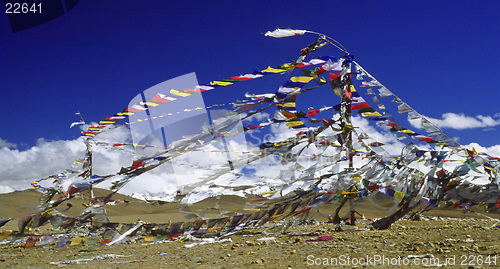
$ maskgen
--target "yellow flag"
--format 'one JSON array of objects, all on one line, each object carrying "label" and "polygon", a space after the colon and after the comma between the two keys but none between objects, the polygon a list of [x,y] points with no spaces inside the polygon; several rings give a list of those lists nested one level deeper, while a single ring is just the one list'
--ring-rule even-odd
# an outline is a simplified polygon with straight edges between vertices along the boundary
[{"label": "yellow flag", "polygon": [[214,85],[216,85],[225,86],[233,84],[232,82],[227,82],[217,81],[213,81],[209,84]]},{"label": "yellow flag", "polygon": [[340,96],[340,88],[336,87],[335,89],[334,87],[334,91],[337,96]]},{"label": "yellow flag", "polygon": [[263,192],[259,194],[261,195],[273,194],[279,191],[277,190],[273,191]]},{"label": "yellow flag", "polygon": [[399,130],[396,132],[407,133],[413,133],[415,132],[407,129],[402,129],[404,130]]},{"label": "yellow flag", "polygon": [[290,121],[292,122],[287,122],[286,125],[288,127],[293,127],[305,124],[301,121]]},{"label": "yellow flag", "polygon": [[150,107],[154,107],[159,105],[157,103],[149,102],[140,102],[141,105],[146,105]]},{"label": "yellow flag", "polygon": [[192,95],[188,93],[186,93],[172,89],[171,88],[170,93],[171,93],[175,95],[181,96],[182,97],[186,97]]},{"label": "yellow flag", "polygon": [[81,244],[84,240],[84,238],[82,237],[75,237],[71,239],[70,246],[76,246]]},{"label": "yellow flag", "polygon": [[258,208],[244,208],[243,211],[246,212],[256,212],[262,210]]},{"label": "yellow flag", "polygon": [[288,143],[290,142],[286,140],[284,141],[278,142],[273,144],[273,147],[280,147],[286,145],[290,144]]},{"label": "yellow flag", "polygon": [[12,234],[15,232],[11,230],[6,230],[8,231],[2,231],[0,234],[0,241],[2,241],[7,238]]},{"label": "yellow flag", "polygon": [[350,125],[345,125],[342,130],[343,133],[346,134],[350,132],[354,129],[353,125],[349,124]]},{"label": "yellow flag", "polygon": [[395,191],[394,198],[395,199],[399,200],[403,198],[404,198],[404,193],[399,191]]},{"label": "yellow flag", "polygon": [[302,76],[300,77],[292,77],[289,79],[293,82],[298,82],[307,83],[313,79],[313,77],[308,77]]},{"label": "yellow flag", "polygon": [[379,112],[375,111],[376,112],[367,112],[361,113],[363,117],[369,117],[382,116]]},{"label": "yellow flag", "polygon": [[271,222],[277,218],[281,217],[285,214],[281,214],[277,215],[270,217],[268,221]]},{"label": "yellow flag", "polygon": [[206,231],[207,233],[212,232],[220,229],[224,226],[219,226],[217,227],[212,227],[206,230],[208,231]]},{"label": "yellow flag", "polygon": [[273,73],[278,73],[286,71],[287,70],[281,69],[277,69],[269,67],[264,70],[262,70],[262,72]]}]

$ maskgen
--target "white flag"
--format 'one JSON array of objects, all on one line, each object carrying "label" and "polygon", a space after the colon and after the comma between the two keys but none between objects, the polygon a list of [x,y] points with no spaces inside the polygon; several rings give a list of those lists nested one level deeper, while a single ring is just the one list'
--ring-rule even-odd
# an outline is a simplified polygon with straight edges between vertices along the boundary
[{"label": "white flag", "polygon": [[85,122],[81,121],[79,122],[73,122],[70,126],[70,128],[75,127],[73,126],[85,124]]},{"label": "white flag", "polygon": [[275,30],[271,32],[272,31],[267,31],[265,34],[265,36],[269,36],[273,37],[278,38],[293,36],[298,35],[302,35],[307,32],[306,30],[302,30],[286,29],[279,29],[279,28]]}]

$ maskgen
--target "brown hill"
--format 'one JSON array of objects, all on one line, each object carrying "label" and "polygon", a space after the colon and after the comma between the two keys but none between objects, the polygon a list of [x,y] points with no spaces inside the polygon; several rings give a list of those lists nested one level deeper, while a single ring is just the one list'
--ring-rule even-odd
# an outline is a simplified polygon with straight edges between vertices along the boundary
[{"label": "brown hill", "polygon": [[[237,196],[230,196],[210,197],[192,205],[187,205],[157,201],[143,201],[118,193],[112,196],[113,200],[121,201],[116,205],[110,205],[106,207],[108,219],[112,222],[134,222],[139,219],[148,222],[160,223],[191,220],[195,218],[214,218],[232,215],[239,212],[244,212],[248,205],[249,199]],[[17,218],[38,212],[43,209],[40,204],[41,193],[33,189],[3,194],[0,194],[0,220],[11,218],[15,219],[1,229],[8,229],[17,230]],[[394,200],[381,199],[375,201],[376,205],[366,201],[356,202],[356,210],[367,218],[385,217],[391,213],[388,209],[394,205]],[[460,218],[464,217],[485,218],[484,208],[476,206],[471,209],[481,214],[467,212],[464,214],[460,209],[436,208],[426,213],[426,215]],[[77,217],[88,204],[89,200],[78,198],[74,198],[64,202],[55,209],[68,217]],[[326,220],[335,210],[339,204],[337,200],[336,202],[311,210],[309,217],[322,221]],[[95,189],[93,194],[97,197],[104,197],[110,194],[110,190]],[[340,213],[341,217],[347,215],[350,207],[346,205]],[[82,197],[90,197],[89,192],[84,192]],[[490,216],[498,219],[498,213]]]}]

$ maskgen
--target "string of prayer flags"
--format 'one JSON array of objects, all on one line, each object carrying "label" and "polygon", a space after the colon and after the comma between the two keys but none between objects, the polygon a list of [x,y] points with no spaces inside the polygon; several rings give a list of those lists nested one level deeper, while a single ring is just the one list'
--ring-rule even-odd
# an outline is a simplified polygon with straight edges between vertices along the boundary
[{"label": "string of prayer flags", "polygon": [[[136,104],[111,117],[106,118],[106,120],[100,122],[101,128],[97,130],[92,130],[88,129],[82,132],[82,135],[92,137],[96,136],[100,132],[108,126],[126,117],[123,116],[130,116],[150,108],[154,107],[189,96],[192,94],[214,89],[218,87],[231,85],[236,82],[245,81],[258,78],[270,74],[276,74],[281,73],[293,68],[309,66],[320,64],[327,62],[328,60],[315,59],[308,62],[303,62],[292,65],[284,64],[280,66],[287,66],[287,69],[269,67],[261,71],[257,71],[251,74],[230,77],[232,78],[227,81],[212,81],[211,83],[197,86],[193,89],[178,90],[172,89],[167,93],[159,93],[150,100]],[[290,83],[300,83],[301,86],[305,80],[310,78],[296,77],[296,82],[292,81]],[[335,68],[329,62],[328,68]]]},{"label": "string of prayer flags", "polygon": [[[111,189],[116,192],[131,180],[165,163],[204,172],[195,183],[179,186],[169,198],[183,205],[178,211],[190,221],[169,223],[154,231],[166,236],[160,240],[186,240],[195,235],[222,235],[244,227],[258,227],[272,220],[291,218],[295,221],[304,221],[319,206],[341,198],[341,204],[352,203],[351,212],[355,212],[353,200],[360,196],[369,198],[378,192],[393,197],[395,206],[414,206],[420,203],[443,206],[443,202],[454,201],[453,207],[468,209],[476,202],[484,202],[492,206],[499,203],[495,193],[483,199],[474,193],[474,201],[456,201],[460,191],[467,190],[464,182],[473,182],[477,178],[486,179],[493,183],[499,170],[499,159],[479,153],[474,149],[466,151],[438,128],[379,82],[357,64],[349,54],[339,58],[325,56],[305,62],[305,58],[312,52],[330,42],[325,36],[320,38],[300,51],[299,57],[291,63],[268,67],[262,70],[194,86],[187,89],[154,90],[149,96],[135,99],[125,110],[88,127],[83,133],[90,138],[115,127],[117,122],[131,116],[129,124],[142,123],[153,125],[155,120],[164,117],[175,117],[184,112],[194,114],[199,110],[232,104],[232,111],[203,127],[202,132],[180,138],[157,147],[151,142],[126,143],[114,142],[101,142],[86,138],[86,156],[75,163],[82,171],[53,176],[54,187],[44,188],[46,182],[34,181],[32,185],[46,193],[41,201],[44,209],[34,215],[23,218],[20,226],[23,231],[43,224],[52,215],[57,225],[64,228],[81,226],[77,219],[63,216],[54,209],[54,205],[82,195],[82,190],[91,189],[93,185],[112,179]],[[287,73],[288,81],[272,93],[246,94],[247,100],[237,100],[228,104],[195,105],[162,114],[156,112],[160,107],[175,105],[200,93],[261,77]],[[154,154],[145,154],[111,175],[99,176],[92,172],[92,148],[95,144],[106,148],[128,150],[132,148],[151,149]],[[228,148],[226,140],[248,131],[282,123],[295,131],[276,140],[263,140],[258,149],[245,151]],[[254,195],[261,197],[239,212],[228,212],[220,209],[217,198],[213,208],[221,211],[219,217],[203,219],[206,210],[193,211],[188,205],[210,197],[219,197],[223,194]],[[308,106],[307,111],[300,111],[302,94],[323,87],[329,78],[332,91],[340,97],[340,105],[320,107]],[[132,235],[151,228],[150,224],[139,223],[126,226],[99,242],[110,245],[135,240]],[[210,164],[178,164],[177,160],[189,160],[189,154],[226,155],[227,162]],[[358,118],[372,125],[378,125],[398,140],[374,139],[357,125]],[[105,214],[105,206],[110,204],[110,197],[88,198],[88,206],[82,214],[94,214],[100,218]],[[74,237],[70,241],[70,245],[96,245],[99,239]],[[259,160],[268,161],[273,166],[266,175],[261,171]],[[312,118],[331,108],[334,112],[332,119]],[[317,67],[292,74],[290,70],[313,65]],[[428,133],[416,132],[404,124],[407,119],[415,129],[420,127]],[[51,241],[51,237],[33,238],[34,244]],[[258,122],[246,122],[238,127],[234,126],[253,115],[261,116],[250,119]],[[276,108],[271,119],[263,111],[271,108]],[[392,147],[402,149],[399,156],[391,154]],[[425,150],[418,149],[418,142],[425,142]],[[291,32],[269,34],[288,36]],[[406,138],[408,143],[403,147],[399,146]],[[148,234],[148,242],[156,241]],[[162,204],[162,200],[147,203]],[[306,123],[318,125],[307,128]],[[76,179],[63,184],[67,178]],[[309,88],[305,86],[316,83]]]}]

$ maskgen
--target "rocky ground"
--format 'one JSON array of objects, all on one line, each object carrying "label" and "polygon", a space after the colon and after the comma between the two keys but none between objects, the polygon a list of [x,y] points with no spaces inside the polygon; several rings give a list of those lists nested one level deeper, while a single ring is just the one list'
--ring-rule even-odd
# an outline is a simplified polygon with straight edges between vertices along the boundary
[{"label": "rocky ground", "polygon": [[419,221],[402,220],[397,222],[388,230],[377,231],[364,229],[367,222],[359,221],[357,226],[345,225],[341,227],[342,231],[336,231],[336,225],[325,223],[313,222],[309,225],[293,226],[283,233],[283,226],[272,224],[259,228],[241,230],[234,234],[221,238],[199,239],[188,239],[184,241],[145,242],[141,240],[135,243],[123,243],[110,246],[86,245],[56,247],[54,244],[42,247],[24,248],[24,243],[12,243],[0,245],[0,268],[45,268],[57,266],[69,266],[101,268],[254,268],[293,268],[316,267],[320,268],[333,266],[394,268],[399,267],[419,268],[425,267],[476,268],[498,268],[500,264],[500,223],[489,219],[476,220],[469,218],[463,219],[453,218],[426,217]]}]

